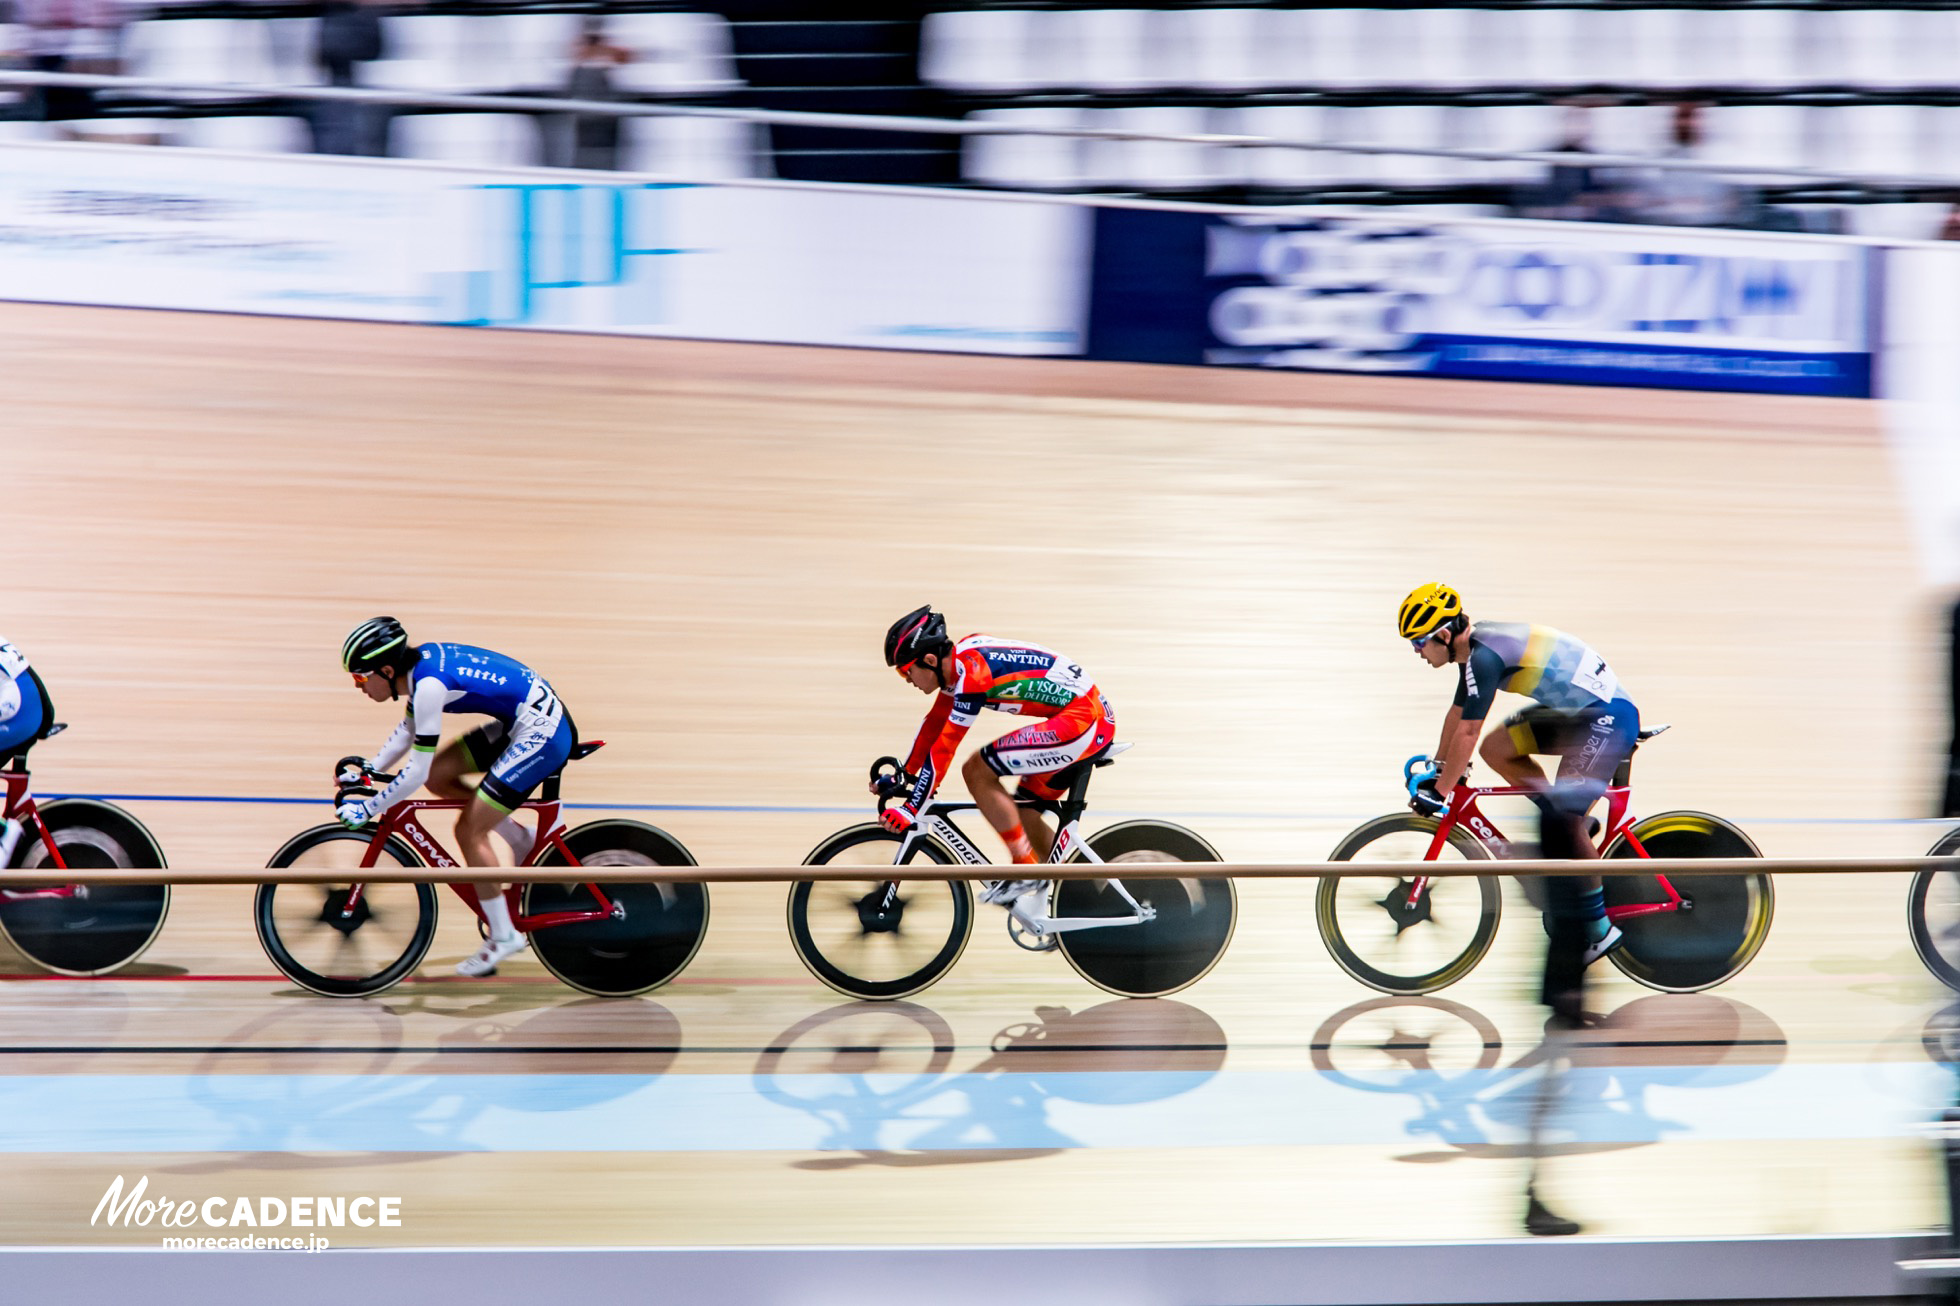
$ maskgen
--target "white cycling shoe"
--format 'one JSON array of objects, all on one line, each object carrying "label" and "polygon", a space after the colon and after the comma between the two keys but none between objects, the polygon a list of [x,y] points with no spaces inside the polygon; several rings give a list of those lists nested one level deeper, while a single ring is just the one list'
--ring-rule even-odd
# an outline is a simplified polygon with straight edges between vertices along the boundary
[{"label": "white cycling shoe", "polygon": [[528,945],[528,938],[520,933],[505,939],[488,938],[477,953],[457,964],[455,969],[458,974],[467,977],[483,977],[493,974],[501,961],[525,949]]},{"label": "white cycling shoe", "polygon": [[983,881],[979,896],[981,903],[1006,906],[1011,906],[1027,894],[1045,891],[1050,881],[1025,879],[1021,880]]},{"label": "white cycling shoe", "polygon": [[24,829],[23,824],[19,821],[11,819],[0,821],[0,868],[10,866]]},{"label": "white cycling shoe", "polygon": [[1582,955],[1582,967],[1588,967],[1618,948],[1624,942],[1624,934],[1617,926],[1609,923],[1607,931],[1601,936],[1587,945]]}]

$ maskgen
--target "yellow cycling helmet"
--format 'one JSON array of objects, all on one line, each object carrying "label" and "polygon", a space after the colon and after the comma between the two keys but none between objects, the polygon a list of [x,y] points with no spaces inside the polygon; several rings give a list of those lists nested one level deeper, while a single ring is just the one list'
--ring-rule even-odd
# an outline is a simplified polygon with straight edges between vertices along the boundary
[{"label": "yellow cycling helmet", "polygon": [[1450,587],[1439,583],[1431,583],[1417,587],[1403,600],[1399,610],[1397,628],[1402,639],[1414,640],[1428,636],[1445,624],[1462,615],[1463,607],[1460,595]]}]

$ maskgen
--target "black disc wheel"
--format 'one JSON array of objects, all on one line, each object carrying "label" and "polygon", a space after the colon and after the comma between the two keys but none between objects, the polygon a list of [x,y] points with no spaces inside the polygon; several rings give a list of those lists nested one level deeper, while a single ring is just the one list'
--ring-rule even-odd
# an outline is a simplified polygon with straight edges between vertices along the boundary
[{"label": "black disc wheel", "polygon": [[1316,919],[1324,943],[1336,964],[1357,981],[1385,993],[1411,997],[1437,991],[1467,976],[1488,952],[1497,932],[1501,908],[1500,884],[1494,876],[1448,876],[1423,879],[1423,866],[1489,860],[1487,849],[1463,827],[1453,828],[1432,862],[1426,862],[1440,824],[1435,819],[1408,813],[1382,816],[1347,834],[1330,854],[1329,861],[1408,862],[1408,871],[1381,876],[1332,876],[1321,879],[1316,892]]},{"label": "black disc wheel", "polygon": [[[813,975],[840,993],[866,1000],[892,1000],[915,994],[935,982],[957,961],[972,934],[974,897],[966,881],[894,880],[875,876],[891,872],[902,837],[869,822],[832,835],[810,853],[803,864],[864,866],[868,873],[864,880],[798,882],[791,887],[787,907],[789,932],[796,952]],[[907,858],[950,866],[957,859],[934,840],[919,838]]]},{"label": "black disc wheel", "polygon": [[[42,898],[0,898],[0,932],[26,960],[45,970],[65,975],[86,976],[111,973],[139,958],[161,930],[171,898],[168,885],[102,884],[75,886],[73,896]],[[149,831],[134,816],[110,804],[90,799],[61,799],[39,806],[39,813],[60,856],[60,863],[31,826],[24,832],[15,855],[16,869],[48,871],[52,888],[62,886],[59,864],[72,869],[162,869],[166,865],[161,849]]]},{"label": "black disc wheel", "polygon": [[[1236,892],[1232,880],[1224,878],[1177,877],[1121,880],[1122,888],[1153,914],[1140,924],[1069,930],[1056,934],[1061,953],[1087,981],[1106,991],[1128,997],[1158,997],[1177,992],[1205,977],[1224,955],[1236,926]],[[1089,837],[1090,850],[1114,869],[1126,864],[1198,863],[1222,860],[1215,849],[1194,832],[1166,821],[1138,820],[1116,824]],[[1049,913],[1056,918],[1131,917],[1137,913],[1110,879],[1056,880]]]},{"label": "black disc wheel", "polygon": [[[383,992],[413,973],[432,944],[437,922],[437,898],[431,884],[362,882],[359,878],[371,836],[336,825],[321,825],[294,837],[268,862],[271,868],[329,869],[346,875],[332,883],[261,884],[255,897],[255,924],[260,942],[277,970],[302,987],[328,997],[357,997]],[[392,837],[383,845],[383,856],[404,867],[421,864],[406,844]]]},{"label": "black disc wheel", "polygon": [[[1918,872],[1912,881],[1908,898],[1908,926],[1915,951],[1932,974],[1951,989],[1960,990],[1960,870],[1930,869]],[[1947,833],[1926,853],[1930,857],[1952,857],[1960,854],[1960,828]]]},{"label": "black disc wheel", "polygon": [[[1767,874],[1681,877],[1670,882],[1682,899],[1679,909],[1616,918],[1625,940],[1609,957],[1627,977],[1662,992],[1698,992],[1722,983],[1741,971],[1762,947],[1770,927],[1774,901],[1771,879]],[[1630,832],[1650,857],[1761,857],[1761,853],[1744,832],[1726,820],[1706,813],[1679,811],[1644,818]],[[1610,875],[1603,882],[1608,910],[1665,902],[1667,895],[1656,877]],[[1621,835],[1603,854],[1610,859],[1638,858],[1631,841]]]},{"label": "black disc wheel", "polygon": [[[688,882],[608,883],[598,884],[529,884],[522,889],[521,908],[525,915],[601,910],[595,887],[612,908],[604,918],[534,928],[529,941],[541,964],[568,986],[597,996],[622,997],[644,993],[675,978],[696,955],[705,937],[710,910],[706,885]],[[563,836],[578,865],[593,867],[669,867],[697,865],[686,849],[669,834],[643,822],[608,818],[581,826]],[[540,865],[570,865],[555,846],[540,859]]]}]

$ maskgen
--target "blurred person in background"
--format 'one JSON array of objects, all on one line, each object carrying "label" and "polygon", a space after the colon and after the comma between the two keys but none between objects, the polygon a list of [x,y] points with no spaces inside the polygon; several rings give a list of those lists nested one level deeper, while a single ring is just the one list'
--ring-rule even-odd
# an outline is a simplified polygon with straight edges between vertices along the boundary
[{"label": "blurred person in background", "polygon": [[[586,18],[572,54],[572,65],[566,89],[568,99],[604,101],[620,98],[613,84],[612,70],[632,61],[633,52],[608,40],[603,18],[595,16]],[[570,167],[610,171],[619,167],[620,118],[607,115],[573,115]]]},{"label": "blurred person in background", "polygon": [[[1938,816],[1945,818],[1960,818],[1960,598],[1948,610],[1948,638],[1949,706],[1951,729],[1948,755]],[[1960,235],[1948,235],[1945,239],[1960,239]],[[1948,220],[1949,228],[1955,224],[1951,215]]]},{"label": "blurred person in background", "polygon": [[[1710,227],[1744,226],[1749,216],[1746,191],[1712,173],[1687,170],[1644,170],[1633,180],[1637,191],[1632,204],[1634,221],[1657,224]],[[1703,132],[1701,121],[1702,104],[1685,102],[1674,106],[1671,128],[1671,146],[1659,157],[1669,160],[1693,161],[1699,158]]]},{"label": "blurred person in background", "polygon": [[[1624,196],[1612,171],[1581,163],[1553,164],[1545,181],[1520,187],[1512,205],[1518,216],[1539,219],[1579,221],[1625,221]],[[1562,153],[1591,154],[1591,106],[1582,100],[1566,104],[1559,137],[1548,149]]]},{"label": "blurred person in background", "polygon": [[[326,0],[321,10],[315,59],[331,87],[354,87],[360,84],[359,65],[384,58],[386,48],[379,4],[372,0]],[[387,110],[385,106],[333,101],[317,101],[312,111],[316,153],[378,155],[385,154]]]},{"label": "blurred person in background", "polygon": [[[20,26],[19,41],[27,69],[53,73],[112,75],[120,71],[119,56],[123,28],[127,20],[121,0],[12,0],[12,21]],[[93,117],[95,92],[84,88],[37,87],[34,98],[39,118],[52,121]]]}]

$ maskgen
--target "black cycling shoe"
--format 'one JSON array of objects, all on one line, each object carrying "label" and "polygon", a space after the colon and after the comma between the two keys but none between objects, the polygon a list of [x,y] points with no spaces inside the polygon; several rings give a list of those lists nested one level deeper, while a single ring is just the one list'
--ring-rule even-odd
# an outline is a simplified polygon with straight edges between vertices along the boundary
[{"label": "black cycling shoe", "polygon": [[1536,1196],[1534,1190],[1527,1188],[1527,1208],[1524,1220],[1524,1226],[1527,1233],[1533,1236],[1570,1236],[1582,1232],[1582,1224],[1558,1215],[1543,1205]]}]

